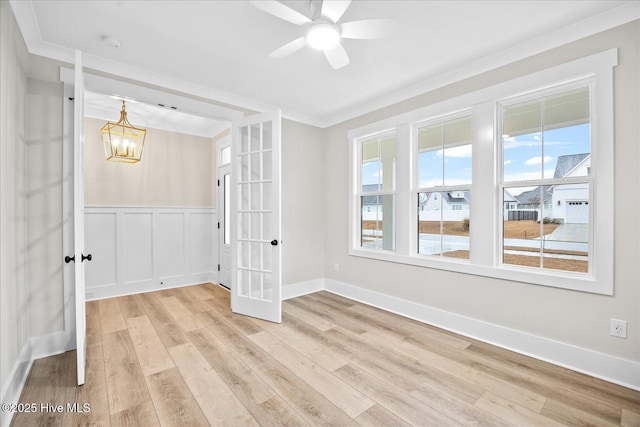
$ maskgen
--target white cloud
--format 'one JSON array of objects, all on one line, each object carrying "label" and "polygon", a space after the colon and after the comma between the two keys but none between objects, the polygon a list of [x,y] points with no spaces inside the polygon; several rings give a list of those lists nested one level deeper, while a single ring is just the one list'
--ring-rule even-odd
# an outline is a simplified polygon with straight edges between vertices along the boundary
[{"label": "white cloud", "polygon": [[505,166],[511,164],[512,162],[512,160],[507,160],[503,162],[505,163],[504,164]]},{"label": "white cloud", "polygon": [[546,163],[552,160],[552,156],[544,156],[544,160],[541,156],[536,156],[524,161],[525,165],[530,165],[528,166],[542,164],[543,162]]},{"label": "white cloud", "polygon": [[470,157],[472,156],[472,145],[463,145],[445,149],[445,157],[455,157],[459,158]]},{"label": "white cloud", "polygon": [[[504,183],[519,181],[524,181],[537,180],[541,179],[541,174],[539,170],[534,172],[517,172],[504,175]],[[545,169],[544,174],[545,177],[551,177],[554,173],[554,169]]]}]

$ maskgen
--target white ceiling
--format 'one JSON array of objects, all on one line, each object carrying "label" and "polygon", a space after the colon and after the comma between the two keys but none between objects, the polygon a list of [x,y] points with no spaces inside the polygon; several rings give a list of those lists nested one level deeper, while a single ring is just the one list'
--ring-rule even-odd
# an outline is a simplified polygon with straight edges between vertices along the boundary
[{"label": "white ceiling", "polygon": [[[130,123],[137,127],[150,128],[204,137],[211,138],[221,131],[222,122],[209,118],[173,110],[170,105],[163,107],[125,99],[126,105],[127,117]],[[91,91],[85,91],[84,108],[85,116],[102,120],[116,122],[120,119],[120,111],[122,107],[122,98]]]},{"label": "white ceiling", "polygon": [[[321,52],[307,47],[283,59],[270,59],[268,53],[303,34],[305,29],[269,15],[242,1],[24,1],[10,0],[30,52],[70,62],[72,48],[87,53],[85,63],[87,67],[239,106],[258,110],[274,106],[282,109],[284,116],[320,126],[327,126],[443,84],[481,72],[640,17],[639,1],[374,1],[354,0],[340,22],[378,18],[393,18],[396,23],[393,35],[385,40],[342,40],[352,62],[338,71],[331,68]],[[282,1],[308,16],[309,1]],[[101,41],[104,36],[116,38],[121,44],[119,48],[105,46]]]}]

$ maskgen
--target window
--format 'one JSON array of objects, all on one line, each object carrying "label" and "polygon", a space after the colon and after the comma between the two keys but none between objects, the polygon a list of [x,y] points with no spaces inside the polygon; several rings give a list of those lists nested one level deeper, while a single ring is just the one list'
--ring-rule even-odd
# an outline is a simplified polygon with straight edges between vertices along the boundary
[{"label": "window", "polygon": [[[591,227],[587,203],[590,197],[591,177],[588,170],[591,154],[591,99],[589,81],[576,88],[554,88],[552,92],[544,96],[530,94],[524,99],[520,98],[501,103],[502,143],[503,162],[502,185],[503,197],[513,197],[529,206],[528,215],[503,217],[502,260],[504,264],[587,273],[589,269],[589,236]],[[562,202],[576,198],[582,199],[586,202]]]},{"label": "window", "polygon": [[450,99],[355,129],[350,131],[350,202],[349,255],[534,284],[610,295],[613,291],[613,68],[617,63],[617,51],[613,49]]},{"label": "window", "polygon": [[418,184],[417,201],[419,208],[417,238],[418,236],[418,253],[422,255],[438,255],[465,259],[469,259],[469,187],[471,183],[472,150],[471,137],[471,116],[467,113],[461,117],[453,117],[414,126],[414,136],[417,140],[417,176]]},{"label": "window", "polygon": [[359,194],[361,216],[360,229],[360,244],[362,248],[379,249],[391,251],[395,250],[395,182],[396,150],[395,131],[366,137],[359,141],[360,165],[360,172],[361,182]]}]

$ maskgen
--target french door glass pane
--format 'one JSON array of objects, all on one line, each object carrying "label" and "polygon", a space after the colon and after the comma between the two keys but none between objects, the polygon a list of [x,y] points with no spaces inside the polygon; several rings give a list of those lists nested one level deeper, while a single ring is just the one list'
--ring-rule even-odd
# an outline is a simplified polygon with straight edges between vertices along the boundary
[{"label": "french door glass pane", "polygon": [[230,225],[231,221],[230,212],[230,177],[228,173],[223,176],[223,184],[224,198],[223,202],[224,206],[224,224],[223,235],[224,233],[223,241],[225,245],[230,245]]}]

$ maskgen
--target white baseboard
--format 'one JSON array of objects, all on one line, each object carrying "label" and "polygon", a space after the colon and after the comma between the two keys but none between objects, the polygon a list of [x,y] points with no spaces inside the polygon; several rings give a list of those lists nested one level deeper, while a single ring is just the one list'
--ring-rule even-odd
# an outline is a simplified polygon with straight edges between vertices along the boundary
[{"label": "white baseboard", "polygon": [[330,279],[324,279],[325,290],[351,299],[478,340],[541,360],[636,390],[640,390],[640,363],[620,358],[497,325],[383,294]]},{"label": "white baseboard", "polygon": [[324,290],[325,288],[324,278],[321,278],[282,286],[282,292],[281,299],[284,300],[301,296]]},{"label": "white baseboard", "polygon": [[[6,381],[3,385],[0,397],[0,402],[4,404],[16,404],[18,403],[32,365],[34,359],[32,353],[32,349],[31,342],[28,340],[24,345]],[[0,419],[0,427],[9,427],[13,416],[13,412],[2,412]]]},{"label": "white baseboard", "polygon": [[169,279],[162,280],[162,284],[159,284],[158,281],[150,280],[138,282],[134,284],[118,285],[86,288],[86,301],[90,301],[142,293],[156,291],[200,284],[205,283],[217,283],[218,277],[218,272],[203,273],[193,274],[185,278]]}]

